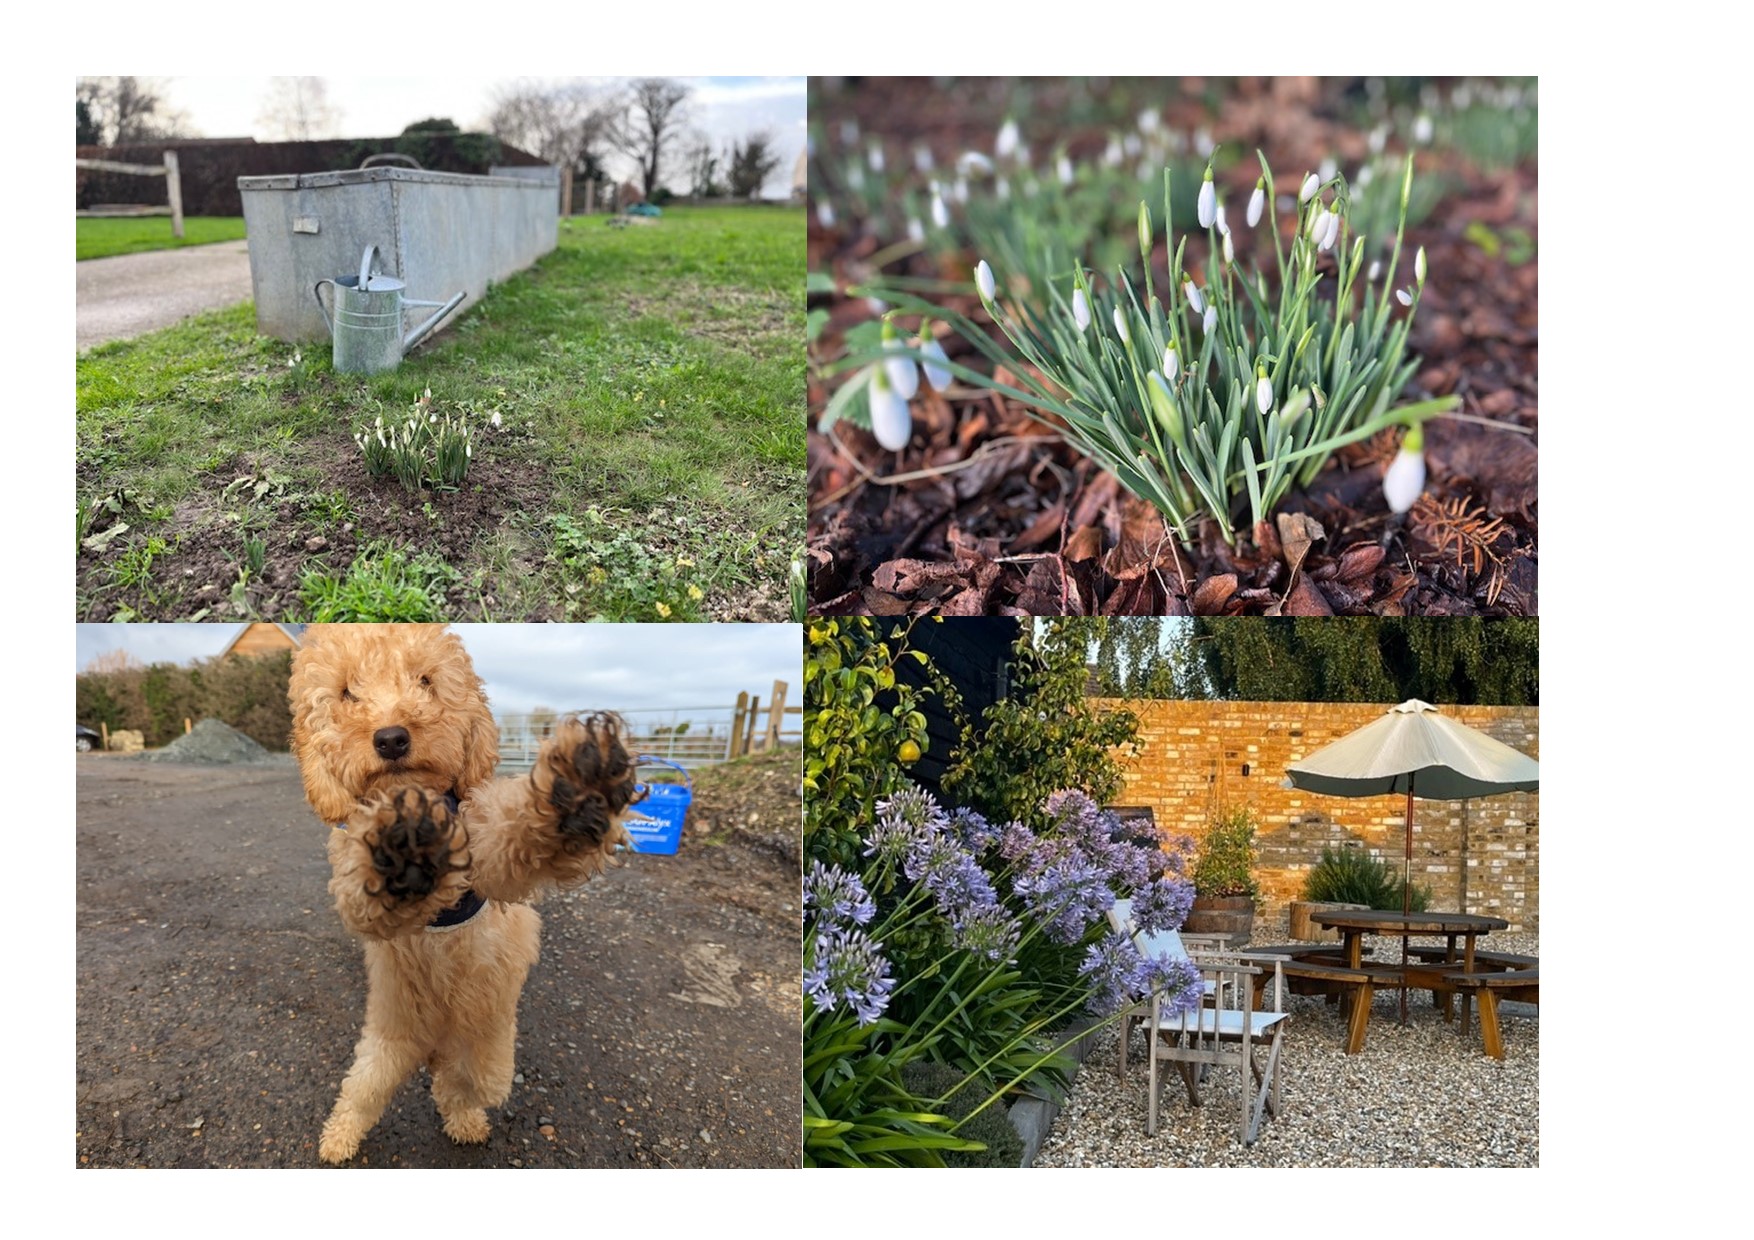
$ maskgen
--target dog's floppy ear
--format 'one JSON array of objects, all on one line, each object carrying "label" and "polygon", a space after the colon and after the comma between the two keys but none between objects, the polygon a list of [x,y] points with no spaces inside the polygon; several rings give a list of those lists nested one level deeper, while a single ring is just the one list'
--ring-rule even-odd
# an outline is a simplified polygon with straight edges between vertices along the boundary
[{"label": "dog's floppy ear", "polygon": [[459,798],[465,798],[474,790],[492,779],[499,760],[499,730],[483,698],[479,712],[472,712],[464,736],[464,756],[456,790]]},{"label": "dog's floppy ear", "polygon": [[292,750],[298,762],[308,801],[320,818],[332,824],[344,821],[356,805],[356,798],[333,771],[319,737],[327,725],[325,698],[322,687],[322,668],[326,655],[320,639],[323,630],[312,626],[294,657],[289,685],[289,702],[292,718]]}]

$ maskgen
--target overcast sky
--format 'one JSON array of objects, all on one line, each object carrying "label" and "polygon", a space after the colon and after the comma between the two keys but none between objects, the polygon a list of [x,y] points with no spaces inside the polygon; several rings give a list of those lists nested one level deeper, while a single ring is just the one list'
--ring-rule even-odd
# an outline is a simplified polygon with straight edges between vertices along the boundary
[{"label": "overcast sky", "polygon": [[[641,709],[732,706],[739,691],[769,700],[774,680],[787,682],[789,703],[801,702],[802,637],[799,625],[738,623],[678,625],[603,624],[457,625],[497,714],[524,713],[535,707],[629,711]],[[218,655],[242,627],[228,624],[82,624],[76,626],[77,669],[82,669],[98,654],[121,647],[143,663],[182,663]]]},{"label": "overcast sky", "polygon": [[[430,76],[324,76],[327,102],[339,112],[337,137],[381,137],[398,135],[410,122],[431,117],[448,117],[465,129],[484,129],[496,87],[514,84],[517,78],[435,74]],[[763,191],[767,197],[783,197],[790,191],[792,168],[805,142],[806,78],[800,77],[680,77],[693,90],[689,104],[693,126],[707,135],[717,150],[756,131],[767,130],[775,138],[781,161]],[[167,110],[183,113],[194,136],[270,138],[259,119],[273,79],[262,77],[181,77],[155,78],[163,87]],[[686,188],[679,150],[670,157],[677,176],[664,178],[678,191]],[[619,177],[630,175],[633,164],[617,154],[610,159],[610,170]],[[621,84],[621,78],[583,78],[607,91]]]}]

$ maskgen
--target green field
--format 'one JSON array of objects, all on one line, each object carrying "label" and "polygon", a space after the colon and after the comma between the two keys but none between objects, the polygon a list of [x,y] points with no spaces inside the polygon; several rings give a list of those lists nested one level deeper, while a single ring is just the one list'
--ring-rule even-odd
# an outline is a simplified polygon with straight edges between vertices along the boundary
[{"label": "green field", "polygon": [[[367,378],[333,373],[326,342],[296,347],[257,335],[250,305],[210,314],[136,340],[101,346],[77,358],[78,620],[439,619],[792,619],[788,574],[804,533],[804,221],[801,209],[752,208],[674,209],[649,227],[608,228],[601,216],[565,221],[558,250],[490,292],[389,375]],[[429,388],[431,412],[468,421],[475,437],[469,474],[460,487],[409,490],[367,474],[353,434],[406,419]]]},{"label": "green field", "polygon": [[172,220],[168,216],[128,218],[76,218],[77,260],[243,239],[246,235],[242,217],[186,217],[184,221],[185,236],[180,240],[172,236]]}]

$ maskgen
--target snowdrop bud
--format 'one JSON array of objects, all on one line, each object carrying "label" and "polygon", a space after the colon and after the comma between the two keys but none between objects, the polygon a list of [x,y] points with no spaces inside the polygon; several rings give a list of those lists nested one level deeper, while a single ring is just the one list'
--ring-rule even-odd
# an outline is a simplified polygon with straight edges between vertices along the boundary
[{"label": "snowdrop bud", "polygon": [[1222,250],[1224,259],[1227,264],[1235,264],[1235,253],[1233,240],[1227,229],[1222,235]]},{"label": "snowdrop bud", "polygon": [[1153,243],[1153,233],[1149,208],[1145,202],[1141,200],[1138,216],[1138,229],[1141,252],[1147,254],[1151,251]]},{"label": "snowdrop bud", "polygon": [[1368,137],[1369,149],[1374,154],[1381,154],[1385,147],[1388,134],[1388,127],[1386,123],[1378,126],[1372,130]]},{"label": "snowdrop bud", "polygon": [[885,166],[885,159],[883,150],[880,144],[874,142],[868,149],[868,165],[873,173],[883,173]]},{"label": "snowdrop bud", "polygon": [[[947,361],[947,357],[941,344],[934,338],[927,337],[920,345],[921,352],[935,360],[921,362],[928,383],[934,391],[943,392],[948,389],[952,378],[951,372],[940,363]],[[922,336],[928,331],[927,327],[922,326]]]},{"label": "snowdrop bud", "polygon": [[1120,306],[1115,306],[1112,315],[1116,331],[1123,345],[1130,345],[1130,332],[1126,319]]},{"label": "snowdrop bud", "polygon": [[1263,214],[1266,198],[1265,181],[1264,177],[1257,179],[1257,184],[1251,196],[1247,209],[1247,222],[1251,228],[1258,225]]},{"label": "snowdrop bud", "polygon": [[1359,169],[1355,179],[1356,185],[1361,188],[1369,185],[1374,180],[1374,168],[1370,165],[1365,165]]},{"label": "snowdrop bud", "polygon": [[1157,372],[1149,372],[1147,379],[1147,393],[1154,411],[1169,433],[1173,441],[1179,446],[1185,446],[1185,437],[1180,413],[1169,387]]},{"label": "snowdrop bud", "polygon": [[1157,111],[1150,109],[1140,111],[1137,120],[1137,127],[1140,132],[1149,134],[1157,131],[1160,125],[1160,117]]},{"label": "snowdrop bud", "polygon": [[991,172],[994,166],[992,160],[982,153],[974,151],[968,151],[958,158],[957,165],[958,172],[965,173],[973,171],[985,173]]},{"label": "snowdrop bud", "polygon": [[1197,202],[1198,219],[1201,227],[1206,229],[1214,225],[1216,214],[1216,193],[1212,177],[1212,171],[1209,166],[1205,172]]},{"label": "snowdrop bud", "polygon": [[1408,512],[1425,488],[1426,466],[1422,452],[1423,440],[1422,429],[1416,426],[1408,431],[1395,458],[1386,469],[1383,480],[1383,491],[1392,511],[1398,514]]},{"label": "snowdrop bud", "polygon": [[1071,160],[1062,154],[1057,161],[1057,174],[1062,186],[1072,186],[1074,179],[1074,170]]},{"label": "snowdrop bud", "polygon": [[1406,289],[1396,289],[1395,294],[1398,301],[1405,307],[1411,307],[1413,303],[1413,298],[1410,292]]},{"label": "snowdrop bud", "polygon": [[1425,248],[1421,245],[1417,252],[1414,265],[1415,269],[1416,280],[1421,288],[1425,281],[1427,272],[1427,265]]},{"label": "snowdrop bud", "polygon": [[1173,344],[1165,348],[1162,365],[1164,375],[1173,382],[1178,376],[1179,366],[1179,359],[1175,348]]},{"label": "snowdrop bud", "polygon": [[996,292],[996,282],[991,268],[987,261],[983,259],[978,263],[975,273],[977,288],[984,302],[991,302]]},{"label": "snowdrop bud", "polygon": [[1330,250],[1336,242],[1340,231],[1340,218],[1338,213],[1331,208],[1323,214],[1322,225],[1319,242],[1319,248],[1324,251]]},{"label": "snowdrop bud", "polygon": [[1431,117],[1427,114],[1421,113],[1416,119],[1413,131],[1414,140],[1420,144],[1427,144],[1432,141],[1434,134],[1434,129]]},{"label": "snowdrop bud", "polygon": [[1204,333],[1210,334],[1217,323],[1217,311],[1215,306],[1207,306],[1202,319],[1202,329]]},{"label": "snowdrop bud", "polygon": [[1118,167],[1123,159],[1123,148],[1118,140],[1111,138],[1104,150],[1102,161],[1106,167]]},{"label": "snowdrop bud", "polygon": [[1231,230],[1228,224],[1224,206],[1221,201],[1216,208],[1215,224],[1220,234],[1228,238]]},{"label": "snowdrop bud", "polygon": [[495,410],[492,415],[490,421],[492,426],[499,429],[502,425],[502,419],[500,411]]},{"label": "snowdrop bud", "polygon": [[968,183],[966,177],[959,176],[954,183],[952,189],[952,196],[958,204],[967,204],[969,197]]},{"label": "snowdrop bud", "polygon": [[1203,127],[1196,130],[1193,136],[1194,145],[1199,154],[1210,157],[1216,148],[1213,138],[1209,130]]},{"label": "snowdrop bud", "polygon": [[913,153],[915,167],[919,172],[924,173],[930,172],[934,166],[934,158],[929,148],[922,146],[917,146]]},{"label": "snowdrop bud", "polygon": [[1267,374],[1264,364],[1257,363],[1256,400],[1258,410],[1263,416],[1271,409],[1273,402],[1273,386]]},{"label": "snowdrop bud", "polygon": [[910,216],[907,221],[907,234],[910,240],[916,243],[922,243],[925,238],[925,231],[922,222],[916,217]]},{"label": "snowdrop bud", "polygon": [[[911,400],[918,390],[918,366],[912,358],[903,356],[893,356],[884,359],[883,366],[890,388],[904,401]],[[885,350],[899,350],[904,347],[892,321],[885,320],[882,330],[882,344]]]},{"label": "snowdrop bud", "polygon": [[1322,204],[1318,201],[1310,209],[1310,214],[1305,226],[1305,237],[1313,243],[1318,244],[1324,228],[1326,211]]},{"label": "snowdrop bud", "polygon": [[911,415],[906,401],[891,389],[882,368],[875,368],[872,373],[869,395],[871,428],[880,445],[889,450],[898,451],[905,447],[911,435]]},{"label": "snowdrop bud", "polygon": [[935,193],[931,199],[931,210],[933,223],[935,227],[941,230],[948,228],[950,222],[949,209],[943,198]]},{"label": "snowdrop bud", "polygon": [[1314,172],[1307,174],[1299,193],[1299,203],[1307,203],[1319,190],[1322,181]]},{"label": "snowdrop bud", "polygon": [[1014,120],[1006,119],[1000,128],[995,143],[995,155],[1001,158],[1009,157],[1015,154],[1020,143],[1020,132]]},{"label": "snowdrop bud", "polygon": [[1381,276],[1382,265],[1380,259],[1373,259],[1369,266],[1367,273],[1367,281],[1373,283]]},{"label": "snowdrop bud", "polygon": [[880,298],[874,297],[867,297],[864,303],[872,316],[879,317],[887,313],[889,308],[886,302]]},{"label": "snowdrop bud", "polygon": [[826,201],[819,201],[816,207],[816,215],[819,225],[824,229],[834,228],[836,220],[835,213],[830,203]]},{"label": "snowdrop bud", "polygon": [[1204,300],[1200,290],[1190,275],[1184,277],[1183,292],[1191,307],[1196,313],[1200,313],[1206,308]]},{"label": "snowdrop bud", "polygon": [[1319,166],[1318,175],[1325,182],[1334,178],[1338,170],[1336,161],[1330,156],[1322,160]]},{"label": "snowdrop bud", "polygon": [[1072,313],[1080,331],[1088,329],[1091,323],[1091,316],[1086,295],[1082,288],[1076,288],[1073,293],[1072,302]]},{"label": "snowdrop bud", "polygon": [[865,184],[865,176],[862,164],[853,164],[848,167],[846,174],[849,187],[856,191],[862,190]]},{"label": "snowdrop bud", "polygon": [[1287,426],[1296,418],[1308,409],[1311,403],[1311,397],[1308,390],[1300,388],[1293,391],[1290,396],[1280,410],[1281,424]]}]

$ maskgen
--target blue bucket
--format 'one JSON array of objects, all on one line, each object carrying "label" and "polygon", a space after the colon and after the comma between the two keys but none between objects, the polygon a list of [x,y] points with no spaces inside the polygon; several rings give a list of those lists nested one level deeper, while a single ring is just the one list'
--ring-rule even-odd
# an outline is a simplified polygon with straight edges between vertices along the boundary
[{"label": "blue bucket", "polygon": [[681,775],[682,782],[641,783],[635,786],[647,795],[631,807],[623,823],[632,838],[635,852],[672,855],[678,851],[684,820],[692,798],[691,778],[685,768],[668,760],[649,755],[641,755],[636,760],[636,766],[660,765],[670,767]]}]

